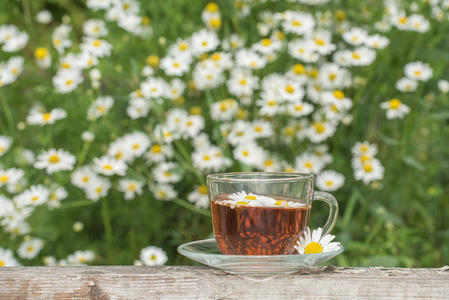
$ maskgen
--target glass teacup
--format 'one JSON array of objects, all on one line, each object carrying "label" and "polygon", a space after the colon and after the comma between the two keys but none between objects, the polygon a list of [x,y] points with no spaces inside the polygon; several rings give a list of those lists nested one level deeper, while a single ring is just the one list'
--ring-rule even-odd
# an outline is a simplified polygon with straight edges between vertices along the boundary
[{"label": "glass teacup", "polygon": [[330,193],[314,191],[313,186],[314,178],[313,174],[290,173],[284,172],[253,172],[249,173],[232,173],[212,174],[207,176],[208,193],[211,206],[213,228],[216,241],[221,252],[226,255],[286,255],[295,253],[294,244],[309,224],[312,200],[316,200],[328,203],[330,210],[328,219],[323,228],[323,234],[330,233],[336,222],[338,214],[338,203]]}]

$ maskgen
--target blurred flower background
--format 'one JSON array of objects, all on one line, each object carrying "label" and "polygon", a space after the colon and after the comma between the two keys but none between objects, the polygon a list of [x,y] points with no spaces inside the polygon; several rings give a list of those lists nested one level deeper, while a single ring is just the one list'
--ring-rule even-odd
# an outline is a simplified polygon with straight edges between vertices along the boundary
[{"label": "blurred flower background", "polygon": [[[288,171],[315,173],[317,189],[332,192],[340,202],[340,218],[333,233],[347,250],[332,262],[337,265],[370,266],[435,267],[449,263],[449,224],[445,215],[449,210],[449,87],[448,0],[386,1],[322,0],[273,1],[242,0],[213,2],[180,0],[164,1],[108,0],[13,0],[0,2],[0,265],[134,264],[139,265],[194,264],[176,252],[176,247],[182,243],[211,237],[212,232],[205,177],[208,173],[238,171]],[[327,215],[327,207],[314,204],[311,227],[323,226]]]}]

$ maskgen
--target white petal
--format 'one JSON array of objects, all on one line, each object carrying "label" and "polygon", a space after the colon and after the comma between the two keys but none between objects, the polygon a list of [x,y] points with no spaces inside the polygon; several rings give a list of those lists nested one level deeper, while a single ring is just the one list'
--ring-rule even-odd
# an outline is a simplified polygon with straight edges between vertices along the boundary
[{"label": "white petal", "polygon": [[336,251],[340,249],[340,243],[338,242],[334,242],[330,243],[324,247],[323,248],[323,252],[329,252]]},{"label": "white petal", "polygon": [[335,235],[327,234],[321,238],[320,243],[323,247],[324,247],[332,241],[335,237]]}]

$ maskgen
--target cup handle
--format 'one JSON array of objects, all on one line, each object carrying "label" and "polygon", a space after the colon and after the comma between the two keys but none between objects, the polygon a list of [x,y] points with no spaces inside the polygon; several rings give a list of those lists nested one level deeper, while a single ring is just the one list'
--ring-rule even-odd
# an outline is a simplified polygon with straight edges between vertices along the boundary
[{"label": "cup handle", "polygon": [[330,233],[334,227],[336,223],[338,217],[338,213],[339,209],[337,200],[330,194],[325,192],[315,191],[313,200],[316,200],[326,202],[328,205],[330,210],[329,212],[329,216],[326,223],[323,228],[323,236]]}]

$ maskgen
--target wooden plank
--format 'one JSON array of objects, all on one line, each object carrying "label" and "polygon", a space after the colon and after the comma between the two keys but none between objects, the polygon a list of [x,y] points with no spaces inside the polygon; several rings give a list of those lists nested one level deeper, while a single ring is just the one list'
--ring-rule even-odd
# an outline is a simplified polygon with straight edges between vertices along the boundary
[{"label": "wooden plank", "polygon": [[0,299],[294,299],[362,299],[371,298],[394,299],[449,299],[449,266],[438,269],[367,268],[322,267],[306,268],[292,275],[272,276],[263,277],[231,275],[217,269],[205,267],[170,266],[162,267],[102,266],[90,266],[86,267],[0,267]]}]

